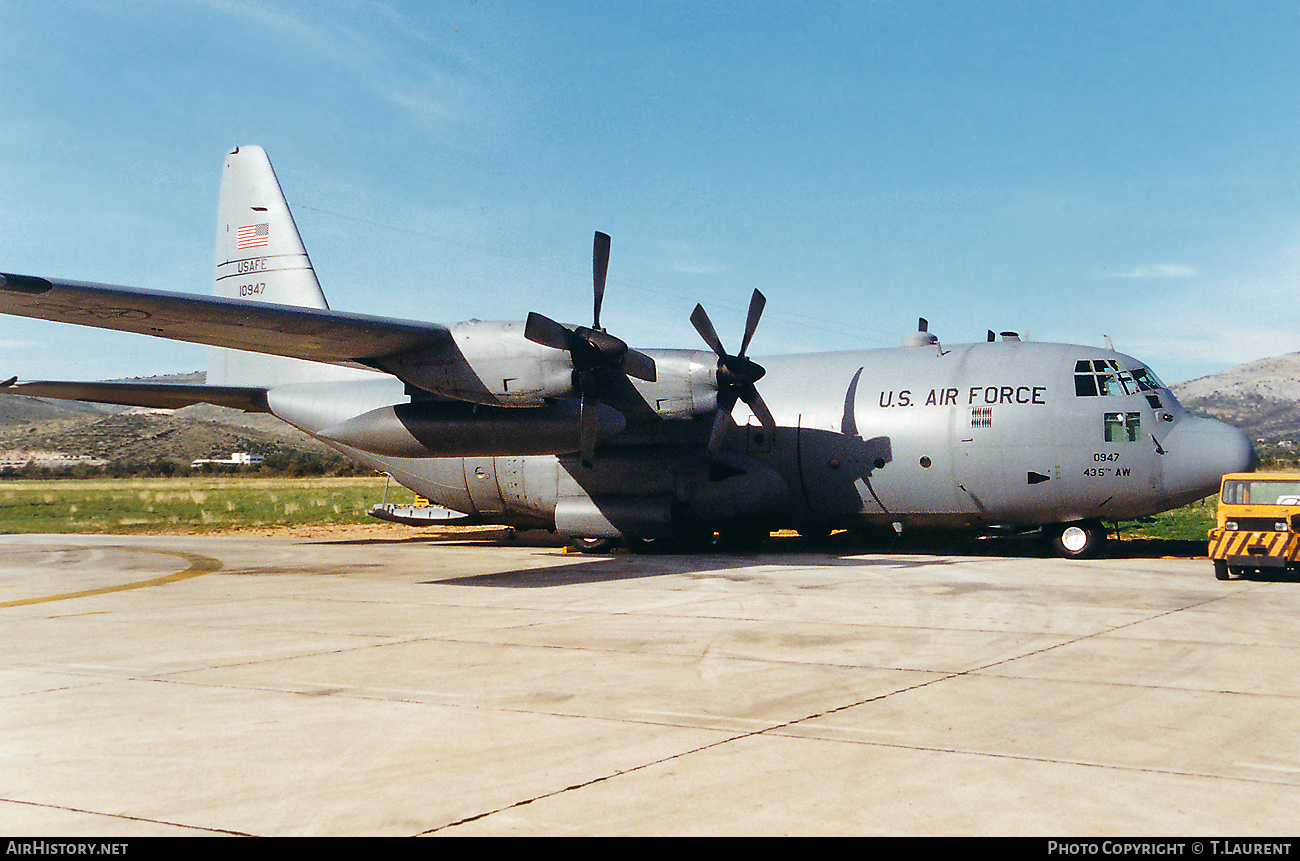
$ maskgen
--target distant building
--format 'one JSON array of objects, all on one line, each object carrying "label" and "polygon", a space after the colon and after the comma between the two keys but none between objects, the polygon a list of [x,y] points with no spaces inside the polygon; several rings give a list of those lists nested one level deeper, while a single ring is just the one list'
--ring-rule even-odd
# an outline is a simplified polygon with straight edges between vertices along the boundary
[{"label": "distant building", "polygon": [[233,452],[229,458],[221,459],[196,459],[191,462],[191,468],[200,468],[205,465],[224,466],[257,465],[264,460],[264,456],[241,452]]},{"label": "distant building", "polygon": [[30,464],[45,468],[61,468],[80,465],[89,466],[103,466],[109,464],[108,460],[85,455],[71,455],[61,452],[33,450],[10,450],[0,452],[0,469],[20,469]]}]

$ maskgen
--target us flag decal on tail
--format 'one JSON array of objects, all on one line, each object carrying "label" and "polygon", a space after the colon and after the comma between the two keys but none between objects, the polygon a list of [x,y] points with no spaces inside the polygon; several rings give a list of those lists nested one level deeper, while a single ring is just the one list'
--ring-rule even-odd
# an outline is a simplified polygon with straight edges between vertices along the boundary
[{"label": "us flag decal on tail", "polygon": [[269,224],[263,223],[243,226],[237,228],[237,249],[245,249],[266,246],[269,240]]}]

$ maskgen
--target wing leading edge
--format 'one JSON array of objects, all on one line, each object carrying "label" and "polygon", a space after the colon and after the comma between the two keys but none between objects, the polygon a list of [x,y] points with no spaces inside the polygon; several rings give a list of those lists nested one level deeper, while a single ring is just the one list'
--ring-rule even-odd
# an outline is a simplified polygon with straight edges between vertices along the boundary
[{"label": "wing leading edge", "polygon": [[432,347],[451,339],[450,331],[441,325],[312,308],[296,307],[251,301],[0,273],[0,313],[149,335],[188,342],[355,367],[374,367],[373,360]]}]

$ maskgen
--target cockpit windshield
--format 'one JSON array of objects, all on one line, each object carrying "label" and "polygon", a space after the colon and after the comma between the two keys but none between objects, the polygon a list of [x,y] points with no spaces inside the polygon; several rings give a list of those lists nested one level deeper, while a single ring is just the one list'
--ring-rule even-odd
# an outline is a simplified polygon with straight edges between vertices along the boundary
[{"label": "cockpit windshield", "polygon": [[1113,359],[1077,360],[1075,370],[1075,387],[1077,396],[1098,396],[1127,395],[1158,390],[1166,387],[1148,368],[1124,369]]}]

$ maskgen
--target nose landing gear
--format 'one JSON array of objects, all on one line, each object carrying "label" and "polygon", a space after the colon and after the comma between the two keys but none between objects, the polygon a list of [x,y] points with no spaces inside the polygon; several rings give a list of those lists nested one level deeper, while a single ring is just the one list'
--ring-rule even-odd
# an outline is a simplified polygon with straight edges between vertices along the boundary
[{"label": "nose landing gear", "polygon": [[1044,534],[1056,554],[1064,558],[1075,559],[1093,558],[1098,554],[1108,539],[1108,531],[1100,521],[1078,521],[1044,528]]}]

